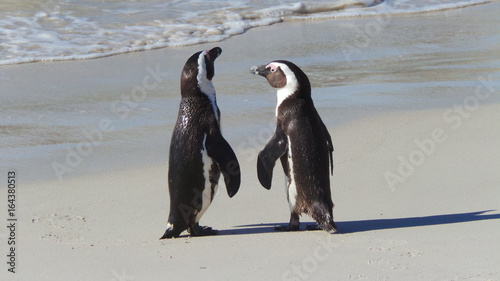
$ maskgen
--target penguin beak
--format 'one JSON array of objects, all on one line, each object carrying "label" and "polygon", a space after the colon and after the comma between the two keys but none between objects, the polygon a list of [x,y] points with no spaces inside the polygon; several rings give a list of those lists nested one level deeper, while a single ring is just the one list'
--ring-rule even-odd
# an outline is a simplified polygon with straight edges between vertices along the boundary
[{"label": "penguin beak", "polygon": [[251,67],[250,72],[251,74],[258,75],[265,77],[270,74],[270,68],[268,67],[266,68],[267,65],[263,65],[259,66],[255,66]]},{"label": "penguin beak", "polygon": [[213,61],[222,53],[222,49],[219,47],[215,47],[210,50],[206,51],[206,55],[209,60]]}]

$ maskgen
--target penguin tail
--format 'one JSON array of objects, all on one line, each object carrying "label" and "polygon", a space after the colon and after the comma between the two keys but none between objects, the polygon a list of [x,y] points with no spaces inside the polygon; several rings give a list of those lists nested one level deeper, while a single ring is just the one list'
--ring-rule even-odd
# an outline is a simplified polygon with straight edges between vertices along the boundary
[{"label": "penguin tail", "polygon": [[321,227],[322,229],[331,234],[333,234],[337,232],[337,229],[335,224],[333,220],[334,219],[330,219],[330,221]]},{"label": "penguin tail", "polygon": [[320,228],[327,232],[332,234],[338,231],[335,224],[333,220],[332,209],[328,209],[324,206],[319,206],[315,204],[312,209],[311,212],[310,216],[317,222],[319,228]]},{"label": "penguin tail", "polygon": [[331,234],[333,234],[337,232],[337,229],[332,217],[328,215],[328,218],[320,223],[318,223],[319,227],[325,231]]}]

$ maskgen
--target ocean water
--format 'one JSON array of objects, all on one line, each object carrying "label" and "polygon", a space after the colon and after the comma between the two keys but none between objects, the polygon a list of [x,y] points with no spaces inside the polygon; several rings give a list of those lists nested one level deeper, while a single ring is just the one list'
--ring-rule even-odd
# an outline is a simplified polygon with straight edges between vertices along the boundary
[{"label": "ocean water", "polygon": [[269,1],[255,0],[222,1],[205,0],[201,1],[193,0],[174,1],[160,0],[135,0],[129,1],[107,0],[5,0],[0,2],[0,65],[16,64],[30,62],[87,59],[96,58],[130,52],[177,46],[182,46],[221,41],[243,33],[247,30],[291,20],[304,20],[328,18],[380,16],[386,14],[400,14],[421,13],[461,8],[488,2],[484,0],[425,0],[421,1],[403,0],[362,0],[310,1],[298,2],[294,0]]},{"label": "ocean water", "polygon": [[[315,104],[325,123],[331,128],[377,113],[393,110],[419,109],[440,106],[446,108],[462,103],[478,85],[478,75],[487,77],[498,70],[498,38],[496,14],[498,3],[485,4],[480,18],[468,7],[488,1],[417,1],[380,1],[294,2],[232,1],[228,4],[208,1],[171,1],[149,0],[124,1],[58,0],[39,1],[25,0],[2,0],[0,4],[0,73],[2,103],[0,114],[0,171],[16,169],[26,182],[61,180],[52,164],[60,163],[69,167],[62,179],[118,170],[167,164],[170,133],[176,120],[180,95],[178,86],[181,67],[192,50],[200,50],[195,46],[171,51],[182,55],[166,59],[144,53],[139,56],[128,56],[108,64],[93,60],[77,63],[37,63],[14,65],[29,62],[90,59],[130,52],[228,40],[252,28],[261,29],[233,39],[249,42],[268,40],[280,29],[284,38],[292,38],[292,33],[299,32],[301,37],[290,44],[284,54],[302,67],[312,81]],[[279,55],[283,42],[267,42],[265,53],[248,44],[240,47],[250,59],[242,58],[237,51],[224,48],[227,42],[221,42],[225,54],[217,64],[216,86],[224,134],[245,165],[254,165],[256,154],[263,146],[274,129],[275,93],[262,78],[252,76],[247,71],[252,65],[269,61],[268,55]],[[397,17],[366,45],[356,45],[355,28],[397,13],[422,13],[415,16]],[[144,100],[128,103],[134,90],[150,72],[147,67],[166,73],[162,83],[148,93]],[[342,53],[341,41],[352,42],[358,50],[350,60]],[[111,122],[113,130],[108,132],[101,129],[103,120]],[[234,79],[240,79],[246,87],[235,87]],[[117,107],[131,109],[124,117]],[[316,33],[314,28],[332,28],[323,33]],[[284,21],[295,28],[279,28]],[[489,79],[498,82],[498,73]],[[324,17],[334,21],[320,21]],[[353,20],[344,17],[358,17]]]}]

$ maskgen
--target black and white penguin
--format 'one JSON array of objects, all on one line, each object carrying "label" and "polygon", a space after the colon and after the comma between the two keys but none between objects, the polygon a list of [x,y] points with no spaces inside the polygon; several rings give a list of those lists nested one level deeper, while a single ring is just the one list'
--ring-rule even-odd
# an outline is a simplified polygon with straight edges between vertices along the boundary
[{"label": "black and white penguin", "polygon": [[210,205],[217,190],[218,180],[222,172],[229,197],[233,197],[238,191],[241,179],[239,163],[234,152],[231,147],[221,134],[220,125],[220,112],[216,102],[216,92],[211,80],[214,76],[214,61],[222,52],[221,48],[216,47],[210,50],[198,52],[192,55],[185,64],[181,76],[181,99],[178,117],[172,136],[170,145],[168,174],[170,201],[170,213],[168,219],[167,228],[161,239],[177,237],[186,229],[193,236],[215,235],[217,231],[209,227],[203,227],[199,225],[199,220]]},{"label": "black and white penguin", "polygon": [[[266,65],[251,67],[251,73],[265,77],[271,86],[277,89],[276,127],[273,135],[264,148],[258,155],[257,166],[258,177],[260,182],[266,189],[270,189],[275,162],[280,159],[286,177],[287,197],[290,206],[291,216],[289,225],[284,227],[278,225],[277,230],[294,231],[299,230],[299,216],[304,213],[312,217],[317,223],[319,228],[331,233],[337,232],[332,213],[333,203],[331,198],[330,181],[330,171],[333,175],[333,146],[330,134],[314,106],[311,96],[311,88],[309,80],[305,73],[292,62],[281,60],[276,60]],[[317,229],[317,227],[308,227],[308,229]]]}]

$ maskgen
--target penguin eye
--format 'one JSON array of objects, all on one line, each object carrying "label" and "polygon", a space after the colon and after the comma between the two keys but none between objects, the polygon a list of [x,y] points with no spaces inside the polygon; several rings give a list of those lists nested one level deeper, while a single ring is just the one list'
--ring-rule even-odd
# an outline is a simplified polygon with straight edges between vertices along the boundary
[{"label": "penguin eye", "polygon": [[270,67],[271,74],[272,72],[273,74],[276,70],[276,68]]}]

